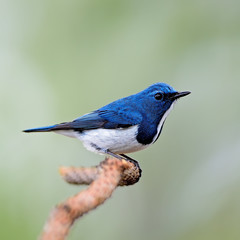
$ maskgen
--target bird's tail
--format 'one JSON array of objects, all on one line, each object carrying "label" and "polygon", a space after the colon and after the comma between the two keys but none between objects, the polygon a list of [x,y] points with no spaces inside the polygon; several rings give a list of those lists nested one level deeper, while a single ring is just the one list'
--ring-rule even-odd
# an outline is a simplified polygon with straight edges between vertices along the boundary
[{"label": "bird's tail", "polygon": [[63,123],[59,124],[43,127],[28,129],[22,131],[27,133],[31,132],[47,132],[61,130],[67,130],[71,129],[71,125],[70,127],[69,123]]}]

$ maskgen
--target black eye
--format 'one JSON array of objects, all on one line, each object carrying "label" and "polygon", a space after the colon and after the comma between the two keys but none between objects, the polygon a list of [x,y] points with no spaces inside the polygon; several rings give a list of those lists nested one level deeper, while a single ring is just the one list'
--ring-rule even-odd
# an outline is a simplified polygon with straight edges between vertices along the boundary
[{"label": "black eye", "polygon": [[162,100],[163,96],[163,94],[161,93],[156,93],[154,97],[155,97],[156,100]]}]

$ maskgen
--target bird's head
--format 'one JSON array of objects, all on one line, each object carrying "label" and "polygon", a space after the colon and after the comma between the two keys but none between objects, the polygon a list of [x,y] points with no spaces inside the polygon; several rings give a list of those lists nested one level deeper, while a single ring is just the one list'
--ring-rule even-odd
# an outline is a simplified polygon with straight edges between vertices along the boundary
[{"label": "bird's head", "polygon": [[143,109],[152,115],[159,116],[163,116],[166,111],[172,107],[174,102],[180,98],[190,94],[190,92],[189,91],[179,92],[169,85],[165,83],[157,83],[152,85],[138,94],[141,99],[140,101]]}]

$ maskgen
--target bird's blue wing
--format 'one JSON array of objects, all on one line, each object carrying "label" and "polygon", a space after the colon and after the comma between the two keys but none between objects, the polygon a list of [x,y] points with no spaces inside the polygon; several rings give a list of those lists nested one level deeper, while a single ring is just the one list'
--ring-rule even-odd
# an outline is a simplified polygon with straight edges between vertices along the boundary
[{"label": "bird's blue wing", "polygon": [[125,107],[125,108],[118,109],[118,111],[108,110],[101,110],[101,109],[97,111],[100,117],[101,117],[108,121],[104,124],[104,128],[112,129],[113,128],[124,128],[139,124],[142,120],[142,115],[138,112],[129,107]]},{"label": "bird's blue wing", "polygon": [[106,120],[105,120],[99,116],[99,114],[95,112],[91,112],[93,113],[86,114],[78,118],[71,122],[65,124],[68,124],[70,128],[75,129],[84,130],[100,128],[106,123]]},{"label": "bird's blue wing", "polygon": [[123,108],[123,109],[117,111],[101,109],[85,115],[81,117],[76,119],[72,122],[68,123],[69,127],[71,126],[71,128],[81,130],[87,130],[99,128],[112,129],[120,128],[124,128],[139,124],[141,122],[142,118],[141,114],[127,108]]}]

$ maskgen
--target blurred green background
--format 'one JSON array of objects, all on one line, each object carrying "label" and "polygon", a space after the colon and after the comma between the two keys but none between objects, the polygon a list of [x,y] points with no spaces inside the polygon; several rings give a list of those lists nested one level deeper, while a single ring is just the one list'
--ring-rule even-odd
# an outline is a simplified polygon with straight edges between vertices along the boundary
[{"label": "blurred green background", "polygon": [[40,232],[51,208],[56,204],[84,188],[67,185],[58,174],[59,165],[90,166],[99,163],[103,158],[84,149],[79,141],[54,134],[24,134],[20,130],[71,120],[117,99],[137,92],[156,82],[167,82],[178,90],[189,90],[193,93],[179,102],[167,120],[161,136],[156,144],[146,150],[130,155],[140,162],[143,172],[140,182],[134,186],[119,188],[105,204],[86,215],[74,225],[69,237],[70,240],[83,239],[120,239],[203,240],[213,240],[240,239],[240,139],[239,135],[240,123],[239,93],[240,87],[240,2],[236,0],[171,1],[117,0],[60,0],[54,1],[2,0],[0,10],[0,84],[1,128],[0,221],[0,239],[36,239]]}]

